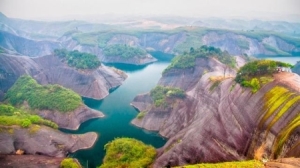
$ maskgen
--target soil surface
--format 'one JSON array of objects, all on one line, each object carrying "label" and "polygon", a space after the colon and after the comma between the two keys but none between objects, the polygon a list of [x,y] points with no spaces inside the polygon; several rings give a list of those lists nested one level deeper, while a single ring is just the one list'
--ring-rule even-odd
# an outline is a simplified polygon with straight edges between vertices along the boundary
[{"label": "soil surface", "polygon": [[50,157],[39,155],[0,155],[0,167],[3,168],[59,168],[59,166],[61,162],[64,158],[60,158]]}]

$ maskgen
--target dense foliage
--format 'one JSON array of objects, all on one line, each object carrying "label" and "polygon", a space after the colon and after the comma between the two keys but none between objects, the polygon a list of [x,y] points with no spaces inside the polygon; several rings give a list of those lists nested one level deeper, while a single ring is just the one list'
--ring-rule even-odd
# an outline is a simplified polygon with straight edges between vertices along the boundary
[{"label": "dense foliage", "polygon": [[70,158],[67,158],[63,159],[60,165],[60,168],[81,168],[80,164],[79,166],[78,164],[75,160],[74,162],[74,159]]},{"label": "dense foliage", "polygon": [[155,148],[149,145],[146,145],[142,142],[132,138],[116,138],[116,139],[110,142],[105,145],[106,154],[103,163],[100,167],[101,168],[131,168],[146,167],[150,165],[153,161],[156,155],[156,151]]},{"label": "dense foliage", "polygon": [[235,81],[245,87],[249,87],[252,88],[252,92],[254,93],[260,89],[261,85],[262,84],[269,83],[267,82],[272,81],[272,74],[278,71],[278,68],[282,67],[289,68],[293,66],[289,64],[277,61],[269,60],[257,60],[248,63],[239,69],[239,70],[235,79]]},{"label": "dense foliage", "polygon": [[106,47],[105,47],[103,51],[104,55],[109,56],[120,56],[124,58],[129,58],[137,56],[140,57],[145,57],[147,53],[146,52],[146,51],[140,48],[134,47],[129,46],[125,44],[117,44],[113,45],[109,45]]},{"label": "dense foliage", "polygon": [[56,129],[58,128],[57,124],[51,121],[47,120],[44,119],[37,115],[34,115],[27,111],[13,107],[14,106],[4,104],[0,104],[0,125],[8,126],[17,125],[22,126],[20,127],[26,128],[31,126],[31,124],[45,125]]},{"label": "dense foliage", "polygon": [[167,98],[185,98],[185,92],[179,88],[167,87],[161,86],[159,85],[150,91],[150,95],[152,98],[156,107],[161,107],[159,106],[167,107]]},{"label": "dense foliage", "polygon": [[26,100],[31,108],[36,109],[40,109],[57,110],[61,112],[66,112],[74,110],[81,105],[82,99],[78,94],[71,90],[63,87],[59,85],[51,85],[43,86],[39,84],[31,77],[26,75],[27,76],[21,76],[16,82],[8,91],[5,98],[8,102],[14,105],[22,104]]},{"label": "dense foliage", "polygon": [[196,58],[207,57],[214,57],[218,59],[221,62],[228,66],[233,68],[236,66],[236,62],[234,58],[227,53],[229,52],[223,52],[218,48],[213,47],[211,46],[209,47],[205,45],[197,49],[192,48],[191,47],[189,52],[186,52],[172,59],[171,64],[165,69],[163,73],[164,73],[172,69],[180,69],[191,68],[195,66],[196,65],[195,62]]},{"label": "dense foliage", "polygon": [[63,59],[63,61],[67,63],[70,67],[74,67],[78,69],[94,69],[100,66],[101,63],[100,62],[96,55],[94,55],[87,53],[83,53],[76,50],[72,51],[68,51],[65,49],[55,49],[54,52],[55,55]]}]

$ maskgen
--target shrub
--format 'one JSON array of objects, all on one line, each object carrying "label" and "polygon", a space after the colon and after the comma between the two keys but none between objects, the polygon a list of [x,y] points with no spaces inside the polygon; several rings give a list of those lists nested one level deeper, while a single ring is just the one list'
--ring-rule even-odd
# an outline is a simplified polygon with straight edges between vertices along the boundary
[{"label": "shrub", "polygon": [[74,162],[74,159],[70,158],[67,158],[63,159],[60,165],[60,168],[81,168],[80,164],[79,166],[78,164],[75,160]]},{"label": "shrub", "polygon": [[244,87],[248,87],[252,88],[252,92],[254,93],[258,91],[260,89],[261,85],[261,84],[265,84],[270,82],[274,79],[270,76],[274,73],[277,72],[277,68],[280,67],[292,67],[292,65],[285,63],[277,61],[269,60],[257,60],[248,63],[242,67],[241,67],[236,76],[235,81],[240,84]]},{"label": "shrub", "polygon": [[74,110],[81,105],[82,101],[80,96],[78,94],[71,90],[58,85],[52,85],[42,86],[37,83],[34,79],[29,76],[25,75],[20,77],[16,82],[8,91],[5,98],[10,103],[14,105],[22,104],[25,101],[27,101],[30,107],[34,109],[38,109],[57,110],[61,112],[66,112]]},{"label": "shrub", "polygon": [[161,107],[161,106],[165,107],[167,106],[166,99],[169,98],[178,98],[182,99],[185,98],[185,92],[179,88],[170,87],[166,87],[158,85],[153,89],[150,91],[150,95],[152,98],[156,107]]},{"label": "shrub", "polygon": [[27,128],[32,124],[30,120],[28,119],[24,119],[22,122],[21,126],[24,128]]},{"label": "shrub", "polygon": [[143,142],[136,140],[132,138],[116,138],[116,139],[110,142],[105,145],[106,154],[104,158],[103,164],[99,167],[102,168],[110,168],[115,167],[113,168],[132,167],[148,167],[153,161],[156,155],[156,151],[155,148],[149,145],[145,145]]},{"label": "shrub", "polygon": [[136,118],[138,119],[142,119],[146,114],[148,112],[142,111],[140,112],[139,112]]},{"label": "shrub", "polygon": [[[57,129],[58,127],[59,126],[55,123],[51,121],[47,120],[44,119],[39,116],[35,115],[33,115],[29,112],[25,111],[21,109],[16,108],[10,105],[7,105],[3,104],[1,105],[0,104],[0,125],[10,126],[13,125],[18,125],[24,127],[22,128],[27,128],[33,124],[44,125],[48,126],[52,128]],[[14,111],[13,111],[8,115],[3,114],[1,110],[1,106],[2,107],[4,106],[10,109],[14,109]]]}]

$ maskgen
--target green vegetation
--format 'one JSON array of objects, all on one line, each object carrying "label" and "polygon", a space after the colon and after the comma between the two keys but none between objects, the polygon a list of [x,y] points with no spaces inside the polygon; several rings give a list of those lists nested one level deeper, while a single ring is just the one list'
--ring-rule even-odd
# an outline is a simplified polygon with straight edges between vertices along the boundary
[{"label": "green vegetation", "polygon": [[78,69],[93,69],[98,68],[101,64],[97,56],[87,53],[83,53],[76,50],[74,51],[68,51],[65,49],[55,49],[54,52],[55,55],[63,59],[63,61],[67,63],[70,67],[74,67]]},{"label": "green vegetation", "polygon": [[36,129],[32,132],[36,132],[37,131],[35,126],[31,124],[45,125],[53,128],[56,129],[58,128],[57,124],[51,121],[47,120],[44,119],[39,116],[31,114],[30,112],[18,108],[12,107],[14,106],[4,104],[0,104],[0,125],[7,126],[18,125],[24,128],[33,127]]},{"label": "green vegetation", "polygon": [[[265,103],[263,108],[263,112],[264,112],[259,124],[260,129],[263,129],[263,126],[266,125],[267,133],[268,134],[272,127],[281,119],[283,115],[287,113],[291,107],[300,103],[300,95],[283,87],[279,86],[276,86],[273,88],[264,95],[264,101]],[[275,143],[273,147],[273,153],[275,157],[277,157],[281,150],[285,142],[289,137],[292,132],[298,127],[300,126],[300,116],[299,114],[283,128],[276,139]],[[269,120],[268,124],[265,123]]]},{"label": "green vegetation", "polygon": [[209,47],[205,45],[197,49],[195,49],[192,47],[191,47],[189,52],[188,53],[186,52],[182,55],[176,57],[172,59],[171,64],[165,69],[163,73],[165,73],[172,69],[180,69],[191,68],[195,67],[196,64],[195,63],[196,58],[214,57],[218,59],[219,61],[232,68],[233,68],[236,66],[236,62],[234,58],[227,53],[229,52],[222,52],[219,48]]},{"label": "green vegetation", "polygon": [[185,92],[179,88],[167,87],[161,86],[159,85],[150,91],[150,95],[152,98],[156,107],[162,107],[166,108],[168,106],[167,99],[168,98],[178,98],[182,99],[185,98]]},{"label": "green vegetation", "polygon": [[124,168],[144,167],[148,167],[153,161],[156,155],[156,151],[155,148],[149,145],[145,145],[143,142],[136,140],[132,138],[116,138],[116,139],[110,142],[105,145],[106,154],[103,163],[100,167],[101,168]]},{"label": "green vegetation", "polygon": [[32,109],[38,109],[57,110],[60,112],[65,112],[72,111],[79,107],[82,103],[81,97],[73,91],[65,88],[59,85],[51,85],[43,86],[38,84],[34,79],[29,76],[25,75],[20,77],[16,82],[8,91],[5,97],[6,100],[13,105],[17,105],[22,104],[25,100]]},{"label": "green vegetation", "polygon": [[72,158],[66,158],[64,159],[63,159],[60,165],[60,168],[81,168],[81,166]]},{"label": "green vegetation", "polygon": [[141,119],[145,116],[147,112],[143,111],[141,111],[141,113],[140,111],[136,117],[137,119]]},{"label": "green vegetation", "polygon": [[214,163],[206,163],[198,164],[194,165],[180,166],[180,168],[234,168],[263,168],[265,167],[263,163],[259,161],[254,160],[250,160],[248,161],[236,161],[232,162]]},{"label": "green vegetation", "polygon": [[253,93],[254,93],[259,90],[262,84],[265,84],[271,81],[272,81],[272,74],[276,72],[278,67],[293,67],[290,64],[277,61],[267,60],[257,60],[248,63],[242,67],[240,69],[237,74],[235,81],[240,84],[244,87],[248,87],[251,88]]},{"label": "green vegetation", "polygon": [[114,45],[109,45],[106,47],[105,47],[103,51],[104,55],[109,56],[120,56],[124,58],[129,58],[137,56],[140,57],[145,57],[147,53],[146,52],[146,51],[140,48],[132,47],[125,44],[116,44]]}]

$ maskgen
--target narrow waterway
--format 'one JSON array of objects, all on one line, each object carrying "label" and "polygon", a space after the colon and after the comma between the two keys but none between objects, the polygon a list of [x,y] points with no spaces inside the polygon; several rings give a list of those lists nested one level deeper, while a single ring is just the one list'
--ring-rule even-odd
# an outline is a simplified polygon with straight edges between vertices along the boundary
[{"label": "narrow waterway", "polygon": [[99,138],[95,145],[90,149],[78,151],[70,156],[78,159],[84,167],[92,168],[100,165],[105,154],[104,147],[105,144],[117,137],[131,137],[142,141],[147,144],[150,144],[157,148],[161,147],[165,144],[166,140],[158,135],[157,133],[146,131],[130,124],[130,122],[138,113],[130,104],[134,97],[139,94],[148,92],[153,88],[154,88],[161,76],[161,72],[168,66],[169,62],[158,62],[144,66],[136,66],[120,64],[111,64],[108,66],[113,66],[126,72],[128,77],[121,86],[112,91],[110,95],[104,99],[99,101],[85,98],[83,100],[86,105],[94,109],[102,111],[105,115],[105,118],[93,119],[83,123],[77,131],[61,130],[70,133],[79,134],[93,131],[98,133]]}]

